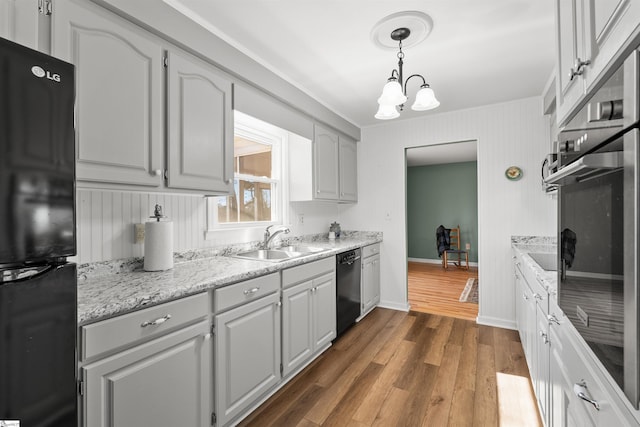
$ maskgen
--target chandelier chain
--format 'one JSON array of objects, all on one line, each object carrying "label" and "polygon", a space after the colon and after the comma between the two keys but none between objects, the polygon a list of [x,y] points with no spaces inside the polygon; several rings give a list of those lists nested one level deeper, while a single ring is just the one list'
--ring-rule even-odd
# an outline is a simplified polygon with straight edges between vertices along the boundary
[{"label": "chandelier chain", "polygon": [[404,53],[402,51],[402,42],[400,39],[399,44],[399,53],[398,51],[397,56],[399,59],[403,59],[404,57]]}]

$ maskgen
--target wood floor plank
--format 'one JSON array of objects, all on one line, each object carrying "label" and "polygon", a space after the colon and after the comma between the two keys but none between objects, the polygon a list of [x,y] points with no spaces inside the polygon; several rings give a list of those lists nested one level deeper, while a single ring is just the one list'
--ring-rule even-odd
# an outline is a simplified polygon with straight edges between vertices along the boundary
[{"label": "wood floor plank", "polygon": [[370,363],[360,376],[354,381],[348,392],[327,418],[322,425],[328,427],[343,427],[346,420],[351,420],[354,414],[363,401],[383,370],[385,366],[373,363]]},{"label": "wood floor plank", "polygon": [[421,425],[425,427],[432,426],[445,426],[448,422],[453,396],[454,389],[462,348],[460,345],[448,344],[445,349],[432,392],[430,397],[429,406]]},{"label": "wood floor plank", "polygon": [[387,397],[391,389],[394,382],[405,367],[407,359],[415,347],[415,343],[410,341],[402,341],[397,345],[396,350],[389,362],[385,364],[385,368],[373,386],[368,394],[364,399],[353,416],[353,419],[368,425],[372,425],[378,414],[383,403]]},{"label": "wood floor plank", "polygon": [[402,318],[402,322],[398,326],[390,338],[376,355],[373,360],[373,362],[386,365],[396,352],[398,347],[413,325],[417,317],[414,316],[407,315]]},{"label": "wood floor plank", "polygon": [[497,395],[497,389],[494,357],[495,353],[494,348],[489,345],[478,343],[478,358],[475,391],[473,425],[478,427],[493,426],[499,425]]},{"label": "wood floor plank", "polygon": [[464,390],[475,391],[476,376],[477,370],[477,356],[478,334],[478,328],[469,321],[467,321],[463,341],[463,350],[456,378],[456,390]]},{"label": "wood floor plank", "polygon": [[470,409],[474,407],[474,402],[475,394],[473,390],[456,388],[453,395],[447,425],[451,427],[473,427],[473,421],[474,411]]},{"label": "wood floor plank", "polygon": [[377,416],[372,425],[374,427],[391,427],[405,425],[401,422],[404,418],[404,405],[409,400],[410,394],[409,390],[404,390],[392,387],[388,395],[388,396],[377,415]]},{"label": "wood floor plank", "polygon": [[414,369],[414,374],[412,383],[409,389],[410,396],[405,406],[405,415],[401,425],[416,427],[421,425],[429,406],[430,398],[436,379],[438,370],[438,366],[423,363],[419,363]]},{"label": "wood floor plank", "polygon": [[442,359],[450,334],[453,324],[453,318],[445,317],[441,319],[439,326],[434,334],[433,338],[424,359],[424,363],[440,366]]},{"label": "wood floor plank", "polygon": [[[239,425],[247,427],[284,426],[316,427],[323,425],[360,427],[371,426],[493,426],[542,426],[539,416],[521,344],[515,332],[476,324],[472,321],[415,312],[408,313],[376,308],[368,321],[364,320],[349,331],[348,346],[339,341]],[[432,348],[442,349],[427,356]],[[439,324],[435,330],[426,324]],[[425,363],[426,359],[440,364]]]}]

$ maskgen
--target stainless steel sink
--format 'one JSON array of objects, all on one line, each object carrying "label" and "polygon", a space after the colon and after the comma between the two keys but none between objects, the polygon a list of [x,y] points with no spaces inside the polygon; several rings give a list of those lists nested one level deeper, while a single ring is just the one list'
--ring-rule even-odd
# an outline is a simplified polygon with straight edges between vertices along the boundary
[{"label": "stainless steel sink", "polygon": [[550,271],[557,271],[557,254],[553,253],[530,253],[528,254],[543,270]]},{"label": "stainless steel sink", "polygon": [[291,251],[287,251],[276,249],[270,249],[266,250],[255,250],[239,253],[233,256],[237,258],[256,260],[275,262],[280,262],[299,257],[304,255],[303,253]]},{"label": "stainless steel sink", "polygon": [[288,252],[297,252],[305,254],[320,253],[320,252],[329,251],[330,249],[318,247],[302,245],[293,245],[289,246],[285,246],[276,249]]},{"label": "stainless steel sink", "polygon": [[262,249],[243,252],[233,255],[234,257],[244,259],[256,260],[274,262],[280,262],[305,256],[330,250],[328,249],[303,245],[293,245],[272,249]]}]

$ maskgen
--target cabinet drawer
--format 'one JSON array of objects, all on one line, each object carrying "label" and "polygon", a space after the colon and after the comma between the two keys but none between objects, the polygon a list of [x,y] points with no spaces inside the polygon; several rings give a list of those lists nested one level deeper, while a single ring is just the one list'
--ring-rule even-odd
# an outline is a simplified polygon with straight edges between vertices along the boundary
[{"label": "cabinet drawer", "polygon": [[219,312],[240,304],[249,302],[279,290],[280,288],[280,278],[278,273],[272,273],[272,274],[241,282],[214,290],[213,301],[214,312]]},{"label": "cabinet drawer", "polygon": [[365,258],[380,253],[380,244],[374,244],[372,245],[366,246],[362,248],[362,258]]},{"label": "cabinet drawer", "polygon": [[282,277],[283,288],[285,288],[305,280],[307,280],[329,272],[335,271],[335,263],[336,265],[335,255],[324,259],[283,270]]},{"label": "cabinet drawer", "polygon": [[586,348],[586,344],[579,342],[581,339],[568,323],[563,325],[565,336],[570,335],[562,347],[562,358],[564,362],[570,387],[573,389],[574,385],[582,382],[586,385],[587,395],[599,404],[599,410],[589,403],[577,397],[573,390],[569,391],[580,405],[593,421],[595,425],[602,426],[629,425],[630,416],[623,403],[612,386],[608,382],[606,376],[586,353],[590,351]]},{"label": "cabinet drawer", "polygon": [[81,327],[81,358],[84,360],[123,346],[132,344],[139,340],[158,336],[167,331],[192,322],[209,314],[207,293],[201,293],[192,296],[151,307]]}]

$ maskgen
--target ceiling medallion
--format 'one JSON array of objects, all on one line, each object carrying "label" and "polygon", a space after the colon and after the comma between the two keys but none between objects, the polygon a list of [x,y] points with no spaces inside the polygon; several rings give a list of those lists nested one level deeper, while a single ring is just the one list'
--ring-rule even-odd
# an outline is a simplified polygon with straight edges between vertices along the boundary
[{"label": "ceiling medallion", "polygon": [[403,47],[408,48],[418,44],[425,40],[429,35],[433,28],[433,21],[431,17],[423,12],[415,11],[404,11],[389,15],[375,24],[370,34],[371,39],[376,46],[386,49],[396,49],[398,45],[395,39],[390,39],[389,36],[394,30],[402,28],[408,29],[410,33],[403,41]]}]

